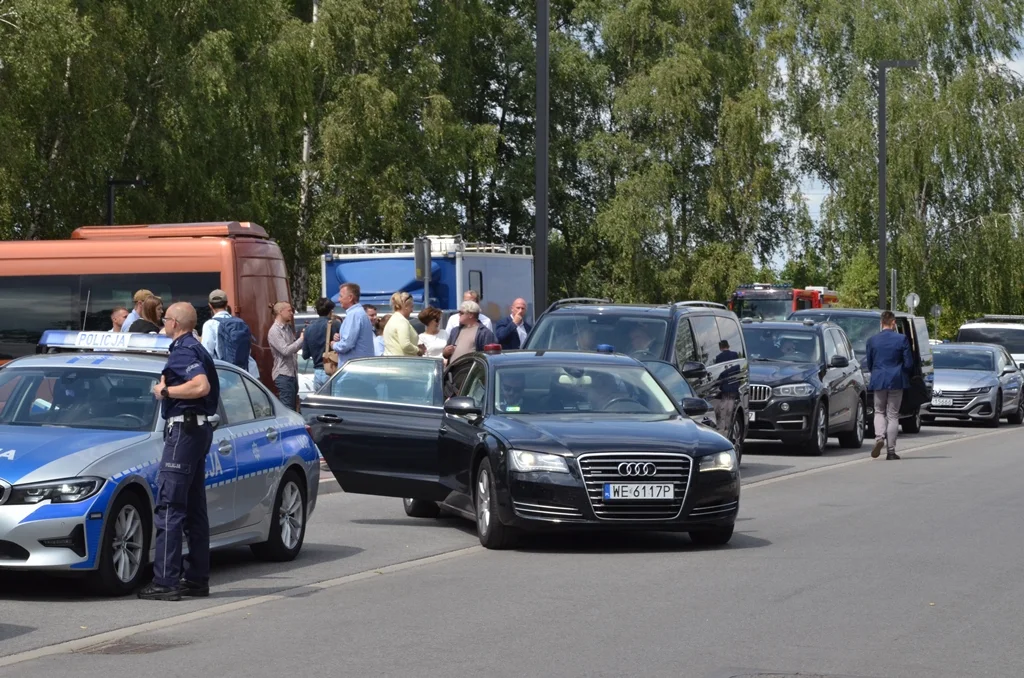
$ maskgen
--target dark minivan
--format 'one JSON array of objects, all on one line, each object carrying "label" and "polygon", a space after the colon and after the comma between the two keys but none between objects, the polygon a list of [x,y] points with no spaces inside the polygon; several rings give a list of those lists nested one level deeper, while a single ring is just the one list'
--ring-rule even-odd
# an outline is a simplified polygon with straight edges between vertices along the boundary
[{"label": "dark minivan", "polygon": [[[691,385],[698,396],[710,402],[714,408],[719,430],[733,443],[739,460],[746,433],[749,374],[744,338],[737,316],[723,305],[704,301],[685,301],[660,305],[618,304],[606,299],[577,299],[556,301],[543,313],[530,333],[524,349],[533,350],[555,349],[596,351],[599,346],[611,346],[615,352],[631,356],[641,361],[665,361],[675,366]],[[721,352],[719,345],[722,340],[728,341],[729,347],[738,357],[717,362]]]},{"label": "dark minivan", "polygon": [[[900,411],[902,428],[905,433],[918,433],[921,428],[921,406],[931,401],[934,376],[933,361],[926,318],[903,312],[895,311],[898,332],[910,338],[914,359],[914,366],[911,376],[911,387],[905,391]],[[788,319],[797,320],[831,321],[843,329],[852,345],[856,359],[862,362],[865,355],[867,339],[880,331],[881,311],[876,309],[851,309],[829,308],[800,310],[792,313]],[[866,436],[874,437],[873,410],[873,396],[869,391],[867,399],[867,411]],[[870,382],[870,374],[865,371],[865,381]]]}]

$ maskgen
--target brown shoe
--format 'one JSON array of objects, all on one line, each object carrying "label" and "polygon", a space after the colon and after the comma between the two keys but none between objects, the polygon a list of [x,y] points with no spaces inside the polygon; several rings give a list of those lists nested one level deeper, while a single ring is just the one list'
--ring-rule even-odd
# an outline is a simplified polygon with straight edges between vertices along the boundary
[{"label": "brown shoe", "polygon": [[875,444],[872,449],[871,454],[871,458],[879,458],[882,449],[885,445],[884,439],[880,440],[876,440]]}]

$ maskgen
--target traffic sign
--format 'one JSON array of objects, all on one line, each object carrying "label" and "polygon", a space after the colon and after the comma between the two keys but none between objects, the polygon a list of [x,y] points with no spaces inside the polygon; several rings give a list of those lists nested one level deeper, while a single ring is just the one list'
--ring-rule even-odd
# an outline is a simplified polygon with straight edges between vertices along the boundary
[{"label": "traffic sign", "polygon": [[935,304],[930,308],[931,315],[935,318],[941,317],[942,308],[939,304]]},{"label": "traffic sign", "polygon": [[918,294],[911,292],[906,296],[905,301],[907,307],[912,314],[920,302],[920,298]]}]

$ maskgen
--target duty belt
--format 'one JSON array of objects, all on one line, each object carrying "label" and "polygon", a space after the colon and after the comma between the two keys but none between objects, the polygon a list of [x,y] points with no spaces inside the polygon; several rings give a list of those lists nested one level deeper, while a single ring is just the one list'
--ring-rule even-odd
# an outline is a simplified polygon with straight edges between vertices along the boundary
[{"label": "duty belt", "polygon": [[[178,415],[170,417],[166,420],[168,424],[180,423],[184,423],[187,415]],[[196,414],[194,415],[196,422],[200,424],[205,423],[209,420],[207,415]]]}]

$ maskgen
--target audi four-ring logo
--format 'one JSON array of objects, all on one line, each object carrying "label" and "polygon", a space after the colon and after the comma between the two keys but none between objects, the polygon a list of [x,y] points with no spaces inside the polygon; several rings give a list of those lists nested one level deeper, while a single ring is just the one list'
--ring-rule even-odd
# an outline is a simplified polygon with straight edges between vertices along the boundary
[{"label": "audi four-ring logo", "polygon": [[647,462],[648,463],[620,463],[617,469],[620,476],[654,476],[657,472],[657,468],[655,464]]}]

